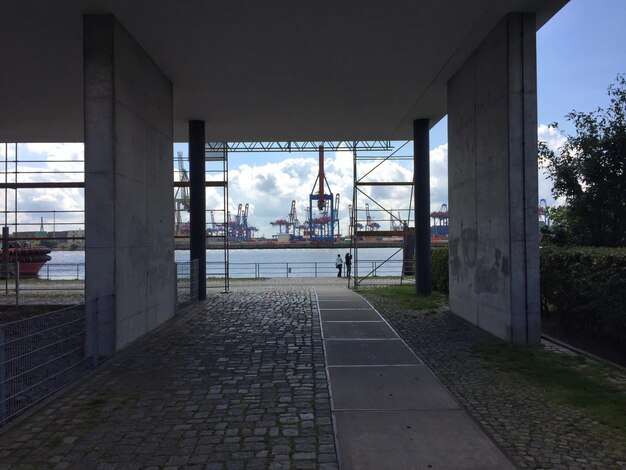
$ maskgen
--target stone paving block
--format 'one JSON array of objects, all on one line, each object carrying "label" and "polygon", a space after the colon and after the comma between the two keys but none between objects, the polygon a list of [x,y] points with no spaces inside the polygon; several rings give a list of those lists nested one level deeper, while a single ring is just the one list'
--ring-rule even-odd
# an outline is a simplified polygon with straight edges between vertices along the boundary
[{"label": "stone paving block", "polygon": [[[90,377],[47,407],[0,436],[1,465],[15,461],[25,468],[42,468],[41,461],[50,462],[42,466],[77,468],[77,462],[94,462],[89,468],[194,468],[237,469],[296,468],[300,462],[316,462],[319,446],[333,441],[332,426],[319,426],[318,422],[330,423],[330,402],[326,380],[323,345],[315,296],[309,287],[302,285],[235,291],[227,295],[211,294],[204,305],[177,316],[165,325],[136,342],[103,366],[98,373]],[[312,423],[313,427],[303,427],[303,422]]]}]

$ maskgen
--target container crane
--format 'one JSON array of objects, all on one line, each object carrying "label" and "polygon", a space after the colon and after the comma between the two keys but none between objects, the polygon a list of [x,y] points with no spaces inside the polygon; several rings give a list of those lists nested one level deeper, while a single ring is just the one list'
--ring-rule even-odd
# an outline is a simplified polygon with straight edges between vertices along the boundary
[{"label": "container crane", "polygon": [[184,166],[184,157],[182,151],[178,151],[176,160],[177,160],[179,178],[181,183],[177,188],[175,194],[175,202],[176,206],[175,215],[176,226],[175,227],[175,233],[181,235],[189,235],[189,222],[182,222],[182,210],[187,211],[188,214],[190,210],[189,185],[189,180],[188,173]]},{"label": "container crane", "polygon": [[[318,149],[319,151],[319,172],[311,193],[309,197],[309,240],[331,241],[334,240],[335,224],[336,220],[335,215],[335,209],[333,200],[333,196],[325,176],[324,169],[324,147],[320,145]],[[313,206],[317,206],[318,213],[318,217],[313,216]],[[316,186],[318,190],[316,194],[315,190]],[[328,192],[324,189],[328,187]]]}]

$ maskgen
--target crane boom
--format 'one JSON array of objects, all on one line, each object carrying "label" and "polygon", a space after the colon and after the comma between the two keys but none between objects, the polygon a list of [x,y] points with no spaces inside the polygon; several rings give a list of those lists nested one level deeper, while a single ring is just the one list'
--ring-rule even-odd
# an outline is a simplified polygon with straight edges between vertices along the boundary
[{"label": "crane boom", "polygon": [[324,208],[324,184],[325,180],[324,167],[324,149],[323,145],[319,145],[319,190],[318,204],[318,208],[321,212]]}]

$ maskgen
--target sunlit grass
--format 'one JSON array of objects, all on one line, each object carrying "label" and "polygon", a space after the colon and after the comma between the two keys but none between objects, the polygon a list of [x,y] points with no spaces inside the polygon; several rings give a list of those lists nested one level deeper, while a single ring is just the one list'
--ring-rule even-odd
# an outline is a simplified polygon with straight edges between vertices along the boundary
[{"label": "sunlit grass", "polygon": [[580,411],[590,418],[612,428],[626,440],[626,383],[622,381],[625,374],[612,366],[587,359],[581,356],[570,356],[551,351],[535,348],[514,347],[506,344],[477,345],[472,349],[472,353],[482,358],[503,373],[514,382],[524,382],[537,385],[549,400],[560,405],[570,406]]},{"label": "sunlit grass", "polygon": [[447,305],[448,300],[446,295],[438,292],[433,292],[430,296],[418,295],[417,296],[414,285],[393,285],[395,286],[373,287],[364,287],[359,289],[365,294],[369,293],[391,299],[399,306],[416,310],[426,310],[431,311]]}]

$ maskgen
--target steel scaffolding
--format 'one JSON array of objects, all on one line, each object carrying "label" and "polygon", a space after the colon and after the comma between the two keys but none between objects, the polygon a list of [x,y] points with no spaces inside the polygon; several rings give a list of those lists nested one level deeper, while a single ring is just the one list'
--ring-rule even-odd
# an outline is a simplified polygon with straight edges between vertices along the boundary
[{"label": "steel scaffolding", "polygon": [[[375,269],[363,274],[359,274],[359,241],[365,238],[403,237],[403,245],[382,263],[389,262],[398,252],[403,251],[403,266],[401,272],[401,283],[406,276],[413,275],[414,215],[412,208],[414,185],[412,174],[413,156],[402,155],[398,153],[411,141],[406,141],[386,156],[359,155],[358,149],[353,149],[353,199],[352,204],[349,208],[350,214],[350,252],[353,258],[352,278],[348,281],[356,290],[363,280],[370,278],[376,275]],[[385,202],[374,194],[377,188],[385,188],[385,193],[404,189],[407,194],[407,203],[402,207],[385,207]],[[407,162],[411,163],[410,180],[390,180],[386,174],[398,174],[398,171],[388,172],[382,171],[392,165],[407,166]],[[384,223],[390,223],[389,230],[380,230]]]}]

